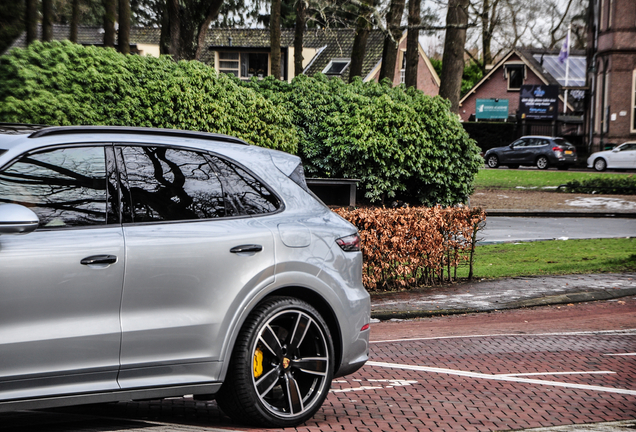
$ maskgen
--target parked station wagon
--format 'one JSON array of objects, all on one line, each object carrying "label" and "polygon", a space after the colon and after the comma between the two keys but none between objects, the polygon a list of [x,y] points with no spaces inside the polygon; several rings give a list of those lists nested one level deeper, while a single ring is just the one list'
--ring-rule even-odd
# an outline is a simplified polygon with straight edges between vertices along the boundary
[{"label": "parked station wagon", "polygon": [[314,415],[327,395],[332,379],[358,370],[368,358],[370,301],[361,281],[362,257],[357,229],[328,209],[308,191],[299,157],[254,146],[229,136],[175,130],[94,126],[25,128],[0,124],[0,218],[0,411],[191,395],[201,399],[215,398],[225,413],[241,422],[279,427],[298,425]]}]

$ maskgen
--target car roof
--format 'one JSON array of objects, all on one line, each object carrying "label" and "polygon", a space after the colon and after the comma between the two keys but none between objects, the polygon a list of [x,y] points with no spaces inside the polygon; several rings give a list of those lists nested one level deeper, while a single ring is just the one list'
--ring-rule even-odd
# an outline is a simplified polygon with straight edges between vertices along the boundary
[{"label": "car roof", "polygon": [[273,162],[285,175],[289,175],[300,162],[300,158],[291,154],[263,147],[252,145],[238,138],[226,135],[195,131],[155,128],[111,126],[57,126],[49,127],[38,125],[30,125],[30,127],[7,127],[5,132],[0,126],[0,157],[6,162],[23,153],[48,147],[67,144],[110,143],[127,143],[165,145],[213,152],[246,162],[251,161],[250,165],[254,169],[260,170],[264,156]]},{"label": "car roof", "polygon": [[49,145],[83,142],[116,142],[120,141],[131,142],[154,142],[161,144],[201,147],[205,141],[213,141],[217,143],[226,143],[242,146],[250,146],[246,142],[238,138],[225,135],[205,132],[170,129],[116,126],[53,126],[10,124],[0,124],[0,149],[8,150],[14,148],[20,147],[20,151],[25,151]]}]

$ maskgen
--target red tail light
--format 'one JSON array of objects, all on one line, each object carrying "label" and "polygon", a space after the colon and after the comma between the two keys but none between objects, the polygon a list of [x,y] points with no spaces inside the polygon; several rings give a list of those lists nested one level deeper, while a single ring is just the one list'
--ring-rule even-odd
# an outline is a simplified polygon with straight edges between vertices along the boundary
[{"label": "red tail light", "polygon": [[339,238],[336,241],[342,250],[347,252],[356,251],[360,251],[361,245],[361,240],[358,234],[351,235]]},{"label": "red tail light", "polygon": [[552,148],[552,151],[558,152],[562,152],[563,150],[563,148],[559,146],[556,146]]}]

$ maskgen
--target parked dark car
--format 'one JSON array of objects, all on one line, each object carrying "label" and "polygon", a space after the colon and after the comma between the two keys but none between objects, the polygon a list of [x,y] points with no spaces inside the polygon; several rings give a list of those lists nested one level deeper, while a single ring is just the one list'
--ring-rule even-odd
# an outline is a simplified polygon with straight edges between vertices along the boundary
[{"label": "parked dark car", "polygon": [[540,169],[546,169],[552,166],[566,170],[575,164],[577,160],[576,147],[562,138],[542,136],[524,136],[507,146],[494,148],[488,150],[484,157],[486,164],[489,168],[496,168],[500,166],[506,166],[514,170],[520,166],[535,166]]}]

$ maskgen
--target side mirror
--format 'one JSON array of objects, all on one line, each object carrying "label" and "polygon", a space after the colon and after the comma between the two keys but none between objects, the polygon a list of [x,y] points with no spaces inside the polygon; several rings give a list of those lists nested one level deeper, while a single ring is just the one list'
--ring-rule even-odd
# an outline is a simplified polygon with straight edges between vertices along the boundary
[{"label": "side mirror", "polygon": [[619,149],[616,147],[612,149],[612,152],[619,152]]},{"label": "side mirror", "polygon": [[28,208],[21,205],[8,203],[10,204],[0,204],[0,234],[23,234],[31,232],[37,228],[39,224],[39,220],[36,214]]}]

